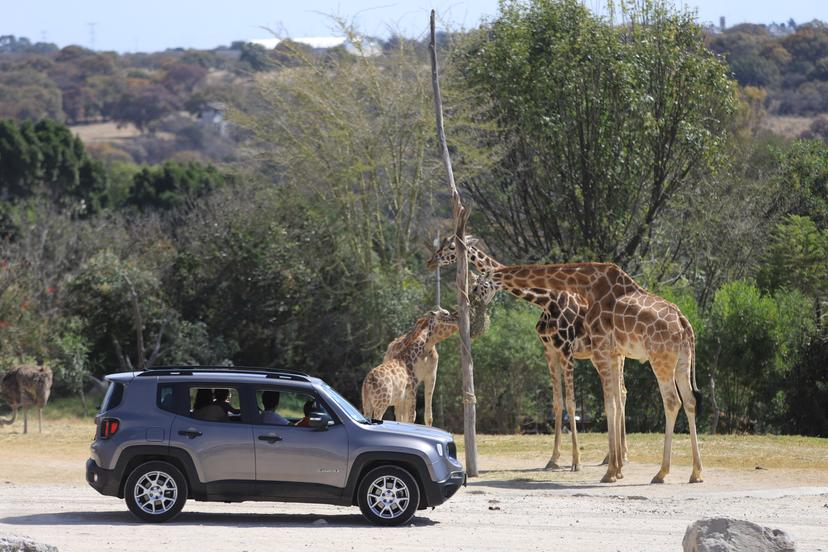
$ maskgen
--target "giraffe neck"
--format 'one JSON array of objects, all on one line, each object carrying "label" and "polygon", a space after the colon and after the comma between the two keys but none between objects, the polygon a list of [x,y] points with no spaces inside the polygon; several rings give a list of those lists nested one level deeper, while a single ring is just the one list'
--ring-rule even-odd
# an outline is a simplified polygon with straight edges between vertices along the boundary
[{"label": "giraffe neck", "polygon": [[491,257],[487,255],[478,248],[474,246],[469,246],[467,249],[470,261],[476,268],[479,272],[487,273],[504,267],[504,265],[498,262]]},{"label": "giraffe neck", "polygon": [[550,291],[564,291],[573,293],[582,297],[591,305],[610,295],[622,295],[631,291],[644,291],[636,282],[619,267],[611,263],[578,263],[574,264],[550,265],[522,265],[506,266],[491,273],[492,282],[501,289],[508,291],[512,294],[537,304],[548,303],[552,298]]},{"label": "giraffe neck", "polygon": [[459,316],[456,311],[451,314],[441,319],[435,329],[431,334],[426,344],[426,351],[459,331]]}]

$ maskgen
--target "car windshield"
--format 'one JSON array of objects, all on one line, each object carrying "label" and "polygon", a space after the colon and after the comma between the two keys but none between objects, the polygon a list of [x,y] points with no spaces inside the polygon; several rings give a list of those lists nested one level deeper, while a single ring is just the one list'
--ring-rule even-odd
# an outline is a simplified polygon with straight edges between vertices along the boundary
[{"label": "car windshield", "polygon": [[360,413],[358,409],[327,384],[323,384],[324,389],[333,401],[354,421],[360,423],[372,423]]}]

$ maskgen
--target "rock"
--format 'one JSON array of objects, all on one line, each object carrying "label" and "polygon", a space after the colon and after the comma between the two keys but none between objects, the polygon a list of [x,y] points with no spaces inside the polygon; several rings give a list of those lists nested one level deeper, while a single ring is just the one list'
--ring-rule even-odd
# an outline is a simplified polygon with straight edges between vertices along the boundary
[{"label": "rock", "polygon": [[34,541],[28,538],[9,535],[0,535],[0,552],[59,552],[56,547]]},{"label": "rock", "polygon": [[768,528],[748,521],[726,518],[709,518],[696,521],[690,524],[687,529],[683,541],[683,552],[795,552],[796,548],[793,540],[788,534],[781,530]]}]

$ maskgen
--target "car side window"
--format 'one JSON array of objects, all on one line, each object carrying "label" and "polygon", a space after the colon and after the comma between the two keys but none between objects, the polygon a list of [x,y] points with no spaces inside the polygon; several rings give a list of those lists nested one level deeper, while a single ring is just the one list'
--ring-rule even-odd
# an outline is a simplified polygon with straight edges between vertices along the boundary
[{"label": "car side window", "polygon": [[259,423],[266,425],[275,425],[305,427],[309,427],[309,416],[311,412],[327,412],[323,405],[312,395],[308,393],[272,388],[257,389],[256,395],[259,414]]},{"label": "car side window", "polygon": [[239,398],[238,388],[230,387],[218,387],[203,385],[191,385],[189,389],[189,408],[188,415],[199,420],[226,422],[240,422],[242,413]]},{"label": "car side window", "polygon": [[170,412],[175,412],[174,389],[174,384],[160,384],[158,387],[158,395],[157,404],[160,409]]}]

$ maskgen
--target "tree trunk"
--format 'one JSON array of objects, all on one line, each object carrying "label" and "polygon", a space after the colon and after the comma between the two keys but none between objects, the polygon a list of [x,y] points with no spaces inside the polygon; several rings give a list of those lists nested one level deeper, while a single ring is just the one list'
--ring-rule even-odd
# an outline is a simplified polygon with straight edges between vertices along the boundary
[{"label": "tree trunk", "polygon": [[430,19],[430,52],[432,71],[432,83],[434,91],[436,126],[437,134],[452,199],[452,209],[455,225],[455,239],[457,258],[457,268],[456,283],[458,295],[458,305],[461,369],[463,377],[464,432],[466,467],[467,476],[473,477],[478,476],[476,438],[476,400],[474,391],[473,362],[471,350],[468,291],[468,255],[465,241],[465,228],[468,217],[468,213],[462,204],[455,184],[451,162],[445,136],[436,52],[435,25],[435,11],[432,9]]}]

